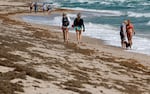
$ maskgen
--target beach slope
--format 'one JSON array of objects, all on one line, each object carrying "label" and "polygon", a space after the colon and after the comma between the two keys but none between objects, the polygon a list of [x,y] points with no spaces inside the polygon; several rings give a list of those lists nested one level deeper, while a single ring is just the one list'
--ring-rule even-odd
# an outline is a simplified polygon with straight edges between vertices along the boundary
[{"label": "beach slope", "polygon": [[[123,51],[122,49],[105,45],[97,39],[93,39],[88,37],[84,37],[83,45],[77,45],[74,41],[76,37],[72,37],[72,38],[68,44],[64,44],[61,32],[54,32],[56,28],[52,27],[46,27],[41,25],[37,25],[29,23],[26,23],[20,20],[17,20],[12,17],[14,15],[19,15],[23,13],[30,14],[26,2],[17,2],[13,1],[0,1],[0,94],[150,94],[150,58],[146,55],[128,52]],[[63,10],[55,10],[60,13]],[[73,33],[71,36],[75,36]]]}]

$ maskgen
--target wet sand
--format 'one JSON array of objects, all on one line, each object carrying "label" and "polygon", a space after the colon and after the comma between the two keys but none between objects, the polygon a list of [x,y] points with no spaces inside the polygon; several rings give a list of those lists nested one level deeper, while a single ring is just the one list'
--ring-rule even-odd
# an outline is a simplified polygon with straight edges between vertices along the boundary
[{"label": "wet sand", "polygon": [[[87,37],[83,37],[83,44],[76,44],[75,34],[70,34],[70,41],[67,45],[63,43],[62,33],[59,27],[47,26],[23,22],[18,16],[25,15],[32,15],[28,10],[27,3],[20,3],[16,2],[14,3],[5,1],[5,6],[1,3],[4,3],[1,0],[0,9],[0,59],[0,94],[150,94],[150,56],[135,53],[127,52],[119,48],[106,45],[100,40],[92,38]],[[62,13],[62,11],[68,11],[59,9],[52,13]],[[42,15],[41,13],[35,15]],[[74,11],[70,11],[68,12],[76,12]],[[7,10],[3,9],[7,8]]]}]

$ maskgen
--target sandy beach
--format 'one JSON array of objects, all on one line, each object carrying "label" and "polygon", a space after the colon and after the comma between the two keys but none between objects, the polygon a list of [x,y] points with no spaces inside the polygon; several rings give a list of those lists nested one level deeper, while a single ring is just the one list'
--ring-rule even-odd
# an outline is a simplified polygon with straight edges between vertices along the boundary
[{"label": "sandy beach", "polygon": [[[24,22],[21,18],[21,16],[26,15],[44,15],[41,13],[29,13],[29,9],[27,6],[28,1],[24,2],[21,0],[9,0],[5,1],[0,1],[0,52],[0,94],[150,94],[150,56],[136,53],[128,52],[120,48],[107,45],[101,40],[92,38],[85,36],[83,38],[83,44],[76,44],[75,33],[70,33],[70,38],[68,44],[64,44],[62,34],[60,27],[49,26]],[[57,9],[51,13],[57,13],[61,15],[63,11],[68,12],[79,12],[77,11],[61,9]]]}]

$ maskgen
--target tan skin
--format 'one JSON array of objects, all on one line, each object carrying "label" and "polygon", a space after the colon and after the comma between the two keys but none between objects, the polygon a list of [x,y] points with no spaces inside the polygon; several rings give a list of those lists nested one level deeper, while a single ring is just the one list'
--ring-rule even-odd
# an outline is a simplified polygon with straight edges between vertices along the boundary
[{"label": "tan skin", "polygon": [[69,29],[67,28],[65,29],[63,29],[63,33],[64,43],[68,43],[68,38],[69,34],[68,33]]},{"label": "tan skin", "polygon": [[[67,28],[62,27],[63,35],[64,43],[68,43],[69,34],[68,33],[69,29]],[[66,17],[66,14],[63,14],[64,17]]]},{"label": "tan skin", "polygon": [[132,22],[131,24],[130,20],[128,20],[127,31],[128,44],[129,42],[130,44],[130,49],[132,45],[132,38],[133,34],[135,34],[134,28]]}]

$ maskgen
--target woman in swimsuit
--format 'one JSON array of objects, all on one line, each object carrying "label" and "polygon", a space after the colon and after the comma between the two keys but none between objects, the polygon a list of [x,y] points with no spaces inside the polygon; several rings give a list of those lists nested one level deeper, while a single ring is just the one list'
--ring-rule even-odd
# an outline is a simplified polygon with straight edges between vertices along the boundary
[{"label": "woman in swimsuit", "polygon": [[79,13],[78,12],[77,17],[74,21],[73,25],[76,31],[76,35],[78,43],[79,44],[81,39],[82,29],[84,33],[85,30],[84,23],[83,19],[81,19],[81,14]]},{"label": "woman in swimsuit", "polygon": [[69,15],[68,17],[66,13],[63,13],[62,18],[62,29],[63,33],[64,43],[68,43],[68,42],[69,33],[68,35],[69,29],[70,20],[71,22]]},{"label": "woman in swimsuit", "polygon": [[132,23],[131,24],[130,20],[128,20],[128,25],[127,23],[126,28],[127,34],[128,42],[131,49],[132,43],[132,37],[134,33],[135,35],[134,27]]}]

